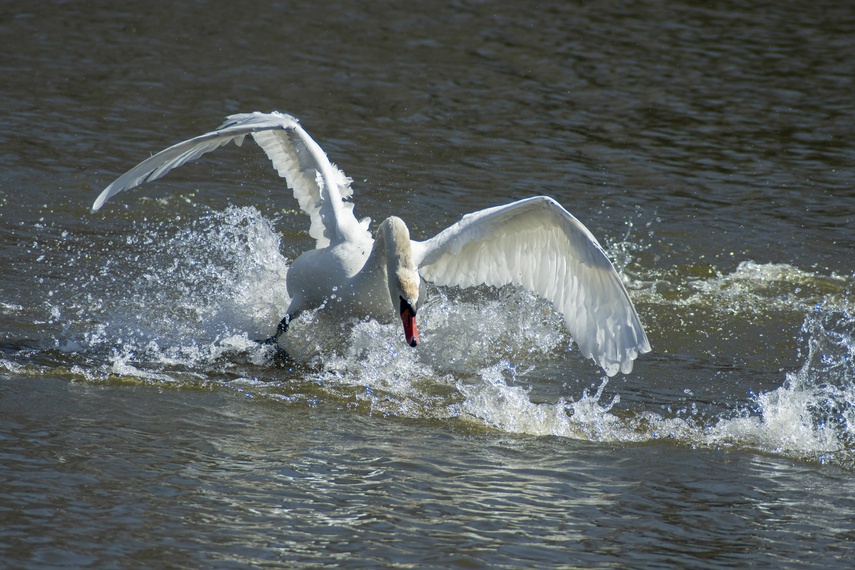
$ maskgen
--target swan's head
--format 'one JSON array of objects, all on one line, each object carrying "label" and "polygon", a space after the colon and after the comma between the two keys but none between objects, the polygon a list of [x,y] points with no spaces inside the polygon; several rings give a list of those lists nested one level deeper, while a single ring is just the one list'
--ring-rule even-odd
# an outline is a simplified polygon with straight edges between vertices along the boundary
[{"label": "swan's head", "polygon": [[419,341],[418,330],[416,322],[416,314],[418,306],[420,278],[414,262],[408,228],[400,218],[393,216],[384,221],[381,227],[386,247],[387,272],[390,296],[393,307],[397,308],[403,323],[406,342],[411,346],[415,347]]}]

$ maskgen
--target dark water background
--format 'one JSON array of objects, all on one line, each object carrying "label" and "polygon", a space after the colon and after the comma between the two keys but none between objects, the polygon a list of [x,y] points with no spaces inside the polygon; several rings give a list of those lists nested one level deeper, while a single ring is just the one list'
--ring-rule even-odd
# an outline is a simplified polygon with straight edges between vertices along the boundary
[{"label": "dark water background", "polygon": [[[0,566],[28,568],[323,566],[452,567],[847,567],[855,557],[855,323],[852,302],[855,241],[855,10],[845,2],[649,2],[257,3],[28,2],[0,4],[0,480]],[[287,302],[284,281],[289,261],[310,245],[303,216],[255,145],[223,149],[157,183],[118,197],[93,216],[88,209],[101,188],[150,153],[216,127],[227,114],[255,110],[292,112],[353,181],[358,216],[404,216],[416,238],[428,237],[469,211],[537,194],[553,195],[594,232],[625,278],[655,350],[639,359],[632,374],[611,379],[575,352],[560,319],[534,298],[514,290],[465,292],[433,288],[423,312],[423,343],[415,352],[404,346],[397,327],[368,322],[339,326],[310,318],[292,331],[299,365],[281,364],[250,341],[271,333]]]}]

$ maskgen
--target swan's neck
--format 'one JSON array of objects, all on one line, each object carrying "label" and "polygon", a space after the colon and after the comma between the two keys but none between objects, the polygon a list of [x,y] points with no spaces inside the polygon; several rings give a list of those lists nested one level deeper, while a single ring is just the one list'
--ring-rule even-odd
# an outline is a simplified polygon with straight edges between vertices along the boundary
[{"label": "swan's neck", "polygon": [[400,218],[393,216],[384,220],[380,227],[380,232],[385,250],[385,255],[387,263],[387,269],[391,275],[402,269],[414,268],[412,257],[412,250],[408,228]]},{"label": "swan's neck", "polygon": [[400,218],[393,216],[383,221],[379,226],[375,242],[367,264],[375,271],[383,275],[388,285],[392,305],[397,311],[401,297],[415,308],[419,293],[419,280],[414,261],[408,228]]}]

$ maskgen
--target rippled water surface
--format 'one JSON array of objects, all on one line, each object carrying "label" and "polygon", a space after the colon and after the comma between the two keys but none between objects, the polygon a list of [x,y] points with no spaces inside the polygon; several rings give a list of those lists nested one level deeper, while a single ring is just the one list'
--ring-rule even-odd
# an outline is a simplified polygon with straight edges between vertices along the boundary
[{"label": "rippled water surface", "polygon": [[[846,567],[855,556],[855,323],[853,289],[855,238],[855,11],[845,3],[569,3],[455,2],[444,5],[277,3],[252,7],[217,1],[175,5],[38,2],[0,6],[0,98],[5,120],[0,145],[0,566],[27,568],[325,566],[452,567]],[[426,238],[473,210],[538,194],[554,196],[595,233],[624,278],[654,347],[629,374],[608,379],[576,351],[560,317],[544,302],[517,290],[431,288],[420,314],[423,343],[412,351],[395,326],[371,321],[339,323],[311,314],[291,325],[287,361],[252,341],[272,333],[288,302],[285,282],[290,262],[309,246],[307,221],[257,146],[226,147],[145,187],[116,197],[97,215],[88,210],[103,186],[153,152],[216,127],[228,114],[255,110],[292,112],[353,181],[357,216],[405,217],[415,238]]]}]

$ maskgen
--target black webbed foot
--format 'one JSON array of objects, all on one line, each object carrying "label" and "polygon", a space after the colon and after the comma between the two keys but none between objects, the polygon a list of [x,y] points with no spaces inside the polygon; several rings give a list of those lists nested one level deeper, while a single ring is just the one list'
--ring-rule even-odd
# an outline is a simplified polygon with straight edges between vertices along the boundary
[{"label": "black webbed foot", "polygon": [[281,366],[289,366],[293,363],[293,359],[278,344],[279,337],[287,332],[291,318],[290,315],[286,315],[280,322],[277,327],[275,334],[268,338],[263,340],[256,340],[257,343],[267,346],[274,347],[275,352],[273,355],[273,359],[275,363]]},{"label": "black webbed foot", "polygon": [[278,344],[279,337],[286,333],[288,329],[291,318],[290,315],[286,315],[280,322],[277,327],[275,334],[268,338],[264,340],[256,340],[255,342],[265,345],[273,345]]}]

